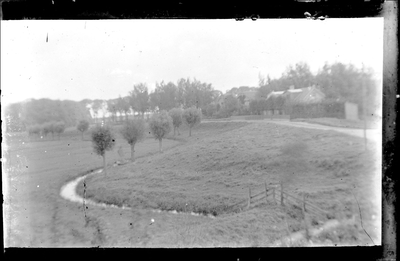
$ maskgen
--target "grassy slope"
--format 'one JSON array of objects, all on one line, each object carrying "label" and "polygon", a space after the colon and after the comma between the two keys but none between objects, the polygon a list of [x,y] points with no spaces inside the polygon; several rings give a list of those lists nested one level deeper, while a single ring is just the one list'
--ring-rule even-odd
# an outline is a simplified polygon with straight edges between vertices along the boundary
[{"label": "grassy slope", "polygon": [[[7,235],[4,243],[9,246],[89,246],[103,241],[97,230],[98,225],[103,222],[98,212],[84,212],[81,206],[66,201],[59,196],[61,186],[67,181],[80,175],[84,172],[102,166],[102,159],[94,154],[88,133],[84,134],[86,139],[82,142],[80,133],[70,129],[58,140],[36,140],[32,141],[24,134],[5,134],[4,156],[6,161],[3,166],[3,186],[5,198],[5,210],[8,216],[4,218]],[[158,152],[158,142],[150,137],[143,142],[138,144],[136,154],[138,158]],[[117,143],[115,149],[107,153],[107,163],[110,165],[117,160],[121,160],[116,150],[121,146],[126,158],[130,156],[130,146],[117,134]],[[165,149],[178,145],[178,141],[166,140],[162,143]],[[106,215],[108,210],[101,213]]]},{"label": "grassy slope", "polygon": [[301,229],[301,215],[298,209],[289,206],[285,209],[271,205],[256,208],[238,213],[228,206],[246,199],[249,185],[254,193],[262,190],[264,182],[271,183],[283,181],[287,190],[294,194],[307,193],[309,201],[330,212],[326,217],[311,216],[313,225],[331,218],[343,218],[356,215],[358,223],[353,227],[339,228],[335,233],[323,234],[317,241],[335,244],[367,244],[372,243],[360,226],[358,206],[354,197],[358,198],[364,226],[376,243],[379,237],[379,223],[374,222],[380,217],[380,211],[372,205],[374,190],[372,179],[379,166],[372,156],[372,150],[364,152],[362,139],[331,132],[323,132],[316,130],[291,128],[269,124],[264,122],[251,124],[222,123],[204,123],[195,131],[190,139],[180,138],[187,141],[181,146],[175,147],[161,154],[155,154],[150,157],[137,160],[136,164],[129,164],[111,169],[107,177],[99,175],[88,178],[86,195],[97,200],[117,204],[126,204],[139,209],[157,208],[218,214],[219,218],[212,220],[187,217],[179,226],[166,228],[162,222],[158,223],[164,229],[155,231],[148,238],[147,244],[155,246],[176,245],[191,246],[246,246],[265,245],[287,234],[287,228],[284,220],[286,216],[290,233]]}]

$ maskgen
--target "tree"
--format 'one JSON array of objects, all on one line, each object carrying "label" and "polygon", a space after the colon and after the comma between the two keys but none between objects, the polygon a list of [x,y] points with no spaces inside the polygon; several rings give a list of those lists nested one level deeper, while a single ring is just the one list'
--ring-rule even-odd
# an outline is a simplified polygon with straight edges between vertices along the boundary
[{"label": "tree", "polygon": [[110,99],[112,100],[107,100],[107,110],[111,113],[112,121],[115,122],[117,110],[117,100],[115,99]]},{"label": "tree", "polygon": [[185,109],[183,113],[183,118],[185,122],[189,127],[189,136],[191,136],[191,131],[193,127],[201,122],[201,112],[200,110],[195,108],[196,107],[190,107],[192,108]]},{"label": "tree", "polygon": [[217,104],[213,103],[212,103],[208,105],[207,106],[204,112],[203,112],[207,117],[211,117],[218,111]]},{"label": "tree", "polygon": [[58,135],[58,139],[60,139],[61,132],[62,133],[64,132],[66,127],[64,122],[57,122],[53,124],[53,128],[54,132],[56,132]]},{"label": "tree", "polygon": [[183,121],[182,117],[183,111],[181,108],[174,108],[169,111],[169,115],[171,116],[173,125],[174,127],[174,137],[177,129],[178,132],[178,135],[180,135],[179,128]]},{"label": "tree", "polygon": [[149,108],[149,99],[148,88],[146,84],[144,83],[141,83],[134,85],[134,90],[130,91],[131,101],[134,106],[138,111],[142,113],[142,118],[144,118],[144,114]]},{"label": "tree", "polygon": [[285,72],[282,77],[284,79],[285,83],[286,86],[289,87],[293,85],[296,88],[305,88],[313,85],[314,81],[314,76],[311,72],[310,68],[308,64],[303,62],[298,62],[300,63],[296,63],[294,67],[292,66],[287,67],[286,71]]},{"label": "tree", "polygon": [[150,120],[149,124],[150,128],[151,131],[156,140],[159,140],[159,149],[161,153],[162,151],[162,139],[171,131],[172,119],[168,114],[166,111],[162,111],[159,113],[154,113]]},{"label": "tree", "polygon": [[53,127],[51,123],[47,122],[41,125],[41,132],[42,136],[47,137],[47,135],[51,132],[53,132]]},{"label": "tree", "polygon": [[47,132],[52,134],[52,140],[54,140],[54,134],[56,131],[56,122],[52,121],[50,122],[48,122],[44,124],[45,126],[46,129],[47,127]]},{"label": "tree", "polygon": [[153,109],[157,106],[159,110],[167,110],[167,111],[172,109],[175,107],[179,106],[178,97],[178,90],[177,86],[173,83],[169,81],[166,85],[163,81],[160,83],[156,83],[156,87],[154,91],[150,96],[150,100],[151,106]]},{"label": "tree", "polygon": [[[117,101],[116,106],[116,108],[120,114],[121,118],[121,122],[122,120],[122,113],[126,114],[125,115],[126,120],[128,120],[128,114],[131,108],[130,99],[130,97],[122,97],[120,96]],[[134,109],[133,105],[132,108]]]},{"label": "tree", "polygon": [[195,79],[192,82],[189,78],[185,79],[181,78],[183,79],[178,80],[178,94],[183,90],[182,96],[184,103],[185,107],[188,108],[194,106],[201,109],[205,110],[206,106],[212,102],[215,95],[212,88],[211,84],[203,83]]},{"label": "tree", "polygon": [[36,124],[45,124],[43,123],[62,121],[68,126],[75,126],[78,119],[91,119],[90,112],[84,103],[67,100],[60,101],[60,100],[41,99],[37,100],[33,99],[19,104],[21,105],[17,107],[18,110],[13,113],[19,120],[24,125],[28,126]]},{"label": "tree", "polygon": [[103,100],[94,100],[91,107],[92,108],[95,120],[96,124],[97,122],[98,116],[98,112],[102,109],[103,105]]},{"label": "tree", "polygon": [[91,135],[93,147],[96,154],[102,156],[103,160],[103,166],[104,172],[106,175],[106,151],[112,150],[115,144],[115,141],[114,134],[110,127],[106,126],[97,125],[93,130]]},{"label": "tree", "polygon": [[29,136],[35,135],[36,134],[39,138],[40,136],[41,130],[41,126],[37,124],[33,125],[32,125],[28,127],[28,132]]},{"label": "tree", "polygon": [[88,130],[89,126],[89,122],[85,120],[82,120],[78,123],[77,128],[81,133],[82,135],[82,141],[84,137],[83,136],[84,132]]},{"label": "tree", "polygon": [[124,139],[130,144],[131,148],[131,160],[133,163],[134,159],[134,148],[137,142],[141,141],[144,139],[145,135],[145,121],[142,119],[136,119],[132,120],[126,121],[121,130],[121,133]]},{"label": "tree", "polygon": [[225,110],[230,114],[228,115],[232,115],[233,112],[239,110],[240,106],[239,100],[233,96],[231,95],[227,95],[224,100],[224,104]]}]

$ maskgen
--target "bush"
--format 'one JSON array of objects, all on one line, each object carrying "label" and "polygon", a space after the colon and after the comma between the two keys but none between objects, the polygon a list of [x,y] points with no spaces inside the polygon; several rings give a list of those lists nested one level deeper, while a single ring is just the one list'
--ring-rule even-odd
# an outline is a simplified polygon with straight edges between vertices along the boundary
[{"label": "bush", "polygon": [[41,125],[41,133],[44,137],[48,137],[46,136],[50,133],[53,133],[54,135],[53,123],[48,122]]},{"label": "bush", "polygon": [[174,108],[169,111],[169,115],[170,115],[172,119],[172,123],[174,128],[174,137],[177,129],[178,132],[178,135],[180,135],[179,130],[179,128],[183,121],[182,117],[183,113],[183,110],[179,108]]},{"label": "bush", "polygon": [[217,119],[225,118],[229,118],[230,116],[230,115],[226,110],[222,109],[220,109],[220,110],[212,116]]},{"label": "bush", "polygon": [[201,112],[200,110],[195,108],[196,107],[192,107],[185,110],[184,110],[183,114],[183,118],[185,122],[189,127],[189,136],[191,136],[191,132],[192,128],[201,122]]},{"label": "bush", "polygon": [[114,134],[110,127],[106,126],[102,126],[98,125],[93,129],[91,137],[92,139],[93,146],[95,153],[103,157],[103,165],[104,173],[106,173],[106,161],[105,152],[113,149],[115,142]]},{"label": "bush", "polygon": [[52,128],[53,132],[51,133],[55,133],[54,132],[58,134],[58,139],[60,139],[60,134],[64,132],[66,127],[64,122],[57,122],[52,124]]},{"label": "bush", "polygon": [[159,113],[155,113],[151,118],[149,124],[150,129],[155,139],[159,140],[159,149],[161,153],[162,151],[162,140],[171,130],[172,123],[172,119],[168,114],[166,111],[162,111]]},{"label": "bush", "polygon": [[39,138],[40,136],[41,130],[41,126],[36,124],[34,125],[32,125],[28,127],[28,132],[29,136],[34,135],[36,134],[36,136],[37,134]]},{"label": "bush", "polygon": [[204,115],[207,117],[211,117],[215,114],[216,114],[218,110],[218,106],[215,104],[212,103],[207,105],[204,111]]},{"label": "bush", "polygon": [[83,136],[84,132],[88,130],[89,126],[89,122],[86,120],[83,120],[79,121],[79,122],[77,126],[77,130],[81,132],[82,136],[82,140],[83,140]]},{"label": "bush", "polygon": [[131,148],[131,160],[133,163],[134,159],[134,147],[136,143],[143,140],[145,136],[145,121],[142,119],[133,119],[135,120],[130,120],[126,121],[121,130],[121,133],[124,139],[130,144]]}]

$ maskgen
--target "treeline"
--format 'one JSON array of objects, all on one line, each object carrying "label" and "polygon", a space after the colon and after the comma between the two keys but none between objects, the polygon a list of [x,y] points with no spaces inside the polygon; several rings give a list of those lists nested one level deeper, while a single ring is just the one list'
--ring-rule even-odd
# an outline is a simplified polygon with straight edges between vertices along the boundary
[{"label": "treeline", "polygon": [[[315,74],[312,73],[307,63],[298,63],[294,66],[289,66],[281,76],[280,78],[272,79],[267,75],[267,77],[259,76],[259,99],[266,98],[271,91],[284,91],[293,86],[297,89],[316,85],[326,95],[326,101],[345,101],[357,103],[362,112],[363,108],[363,95],[365,95],[367,108],[368,113],[374,111],[379,103],[378,97],[378,90],[372,69],[368,68],[364,69],[358,68],[351,64],[345,64],[337,62],[332,64],[327,63]],[[258,108],[261,106],[267,106],[267,104],[259,104]]]},{"label": "treeline", "polygon": [[8,131],[23,131],[27,130],[31,127],[37,125],[37,126],[49,123],[59,122],[63,122],[65,126],[75,126],[80,119],[91,120],[91,115],[86,102],[79,102],[67,100],[35,99],[11,104],[5,108],[5,115],[6,127]]},{"label": "treeline", "polygon": [[50,134],[51,134],[53,141],[55,133],[58,137],[58,139],[60,139],[60,135],[64,132],[66,127],[64,122],[45,122],[47,123],[30,125],[28,128],[28,133],[30,138],[45,138]]},{"label": "treeline", "polygon": [[171,82],[166,83],[163,81],[160,83],[156,83],[156,87],[153,92],[149,92],[147,84],[143,83],[135,84],[132,89],[127,95],[116,99],[104,100],[95,100],[91,106],[96,122],[100,111],[103,116],[108,113],[112,121],[128,119],[130,115],[141,115],[143,118],[146,112],[169,111],[174,108],[184,108],[196,107],[204,112],[210,104],[216,101],[222,92],[214,90],[211,84],[204,83],[196,79],[182,78],[175,83]]},{"label": "treeline", "polygon": [[[186,108],[195,107],[201,110],[202,114],[207,117],[222,118],[237,115],[259,114],[263,111],[285,101],[270,99],[266,101],[268,94],[273,91],[286,91],[292,86],[297,89],[315,85],[324,93],[327,102],[348,101],[358,104],[361,112],[363,111],[363,95],[367,106],[367,113],[373,113],[376,109],[380,102],[377,88],[373,73],[370,69],[362,70],[350,64],[348,65],[341,63],[325,64],[316,74],[312,73],[309,66],[305,63],[298,63],[293,66],[288,66],[279,79],[273,79],[259,75],[259,87],[234,87],[223,95],[221,91],[214,90],[211,84],[202,82],[196,79],[182,78],[175,82],[158,82],[154,91],[150,93],[146,83],[135,84],[132,90],[123,96],[114,99],[104,100],[94,100],[86,99],[79,102],[42,99],[12,104],[6,108],[6,126],[9,131],[24,131],[29,126],[54,121],[62,121],[67,126],[76,126],[79,120],[92,120],[91,113],[93,114],[94,123],[98,123],[101,114],[104,118],[109,117],[112,122],[127,120],[130,115],[140,115],[143,119],[146,112],[156,112],[164,110],[168,111],[174,108]],[[257,92],[253,97],[246,97],[246,92]]]},{"label": "treeline", "polygon": [[[255,88],[243,86],[239,88],[235,87],[227,91],[223,98],[223,107],[218,104],[209,104],[203,114],[221,118],[233,115],[258,115],[266,111],[274,109],[285,110],[285,98],[281,96],[271,97],[267,98],[272,91],[286,91],[292,86],[296,89],[317,86],[325,95],[325,99],[323,103],[328,105],[340,102],[352,102],[357,104],[362,113],[364,108],[363,96],[365,96],[366,113],[370,115],[374,113],[377,107],[380,103],[379,99],[379,89],[371,69],[367,69],[363,70],[351,64],[336,63],[330,64],[326,64],[313,75],[308,64],[300,62],[294,65],[289,65],[279,78],[271,79],[268,74],[266,77],[259,75],[259,87]],[[255,91],[254,99],[248,100],[246,105],[246,92]]]}]

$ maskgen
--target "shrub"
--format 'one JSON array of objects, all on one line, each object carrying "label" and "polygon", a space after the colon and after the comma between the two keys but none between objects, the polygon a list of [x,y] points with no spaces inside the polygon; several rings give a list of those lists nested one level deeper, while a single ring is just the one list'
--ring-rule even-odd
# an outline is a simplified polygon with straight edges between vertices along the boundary
[{"label": "shrub", "polygon": [[48,137],[47,136],[50,132],[53,133],[54,133],[53,124],[49,122],[42,124],[41,127],[41,133],[44,137]]},{"label": "shrub", "polygon": [[64,122],[57,122],[53,124],[52,123],[52,128],[53,132],[51,133],[55,133],[54,132],[58,134],[58,139],[60,139],[60,134],[64,132],[66,127]]},{"label": "shrub", "polygon": [[82,136],[82,140],[83,140],[83,136],[84,132],[88,130],[89,126],[89,122],[85,120],[81,120],[81,122],[80,120],[77,126],[77,130],[81,132]]},{"label": "shrub", "polygon": [[230,116],[228,112],[224,109],[223,108],[221,109],[212,116],[217,119],[225,118],[229,118]]},{"label": "shrub", "polygon": [[187,109],[183,112],[183,118],[185,122],[189,127],[189,136],[191,136],[191,132],[192,128],[201,122],[201,112],[200,110],[195,108],[196,107],[192,107]]},{"label": "shrub", "polygon": [[170,115],[172,119],[172,123],[174,128],[174,137],[177,129],[178,132],[178,135],[180,135],[179,128],[181,125],[183,121],[182,117],[183,113],[183,110],[179,108],[174,108],[169,111],[169,115]]},{"label": "shrub", "polygon": [[149,123],[150,129],[155,139],[159,140],[159,149],[161,153],[162,151],[162,139],[171,131],[172,119],[168,114],[166,111],[162,111],[159,113],[155,113],[151,118]]},{"label": "shrub", "polygon": [[34,135],[36,134],[36,136],[37,134],[39,138],[40,136],[41,130],[41,126],[36,124],[34,125],[32,125],[28,127],[28,132],[29,136]]},{"label": "shrub", "polygon": [[145,123],[143,119],[135,119],[133,120],[128,120],[123,126],[121,130],[121,133],[124,139],[130,144],[131,148],[131,160],[133,163],[134,159],[134,147],[136,143],[143,140],[145,136]]},{"label": "shrub", "polygon": [[106,173],[106,159],[105,155],[106,151],[112,150],[115,144],[115,141],[114,134],[110,127],[106,126],[102,126],[98,125],[93,130],[91,135],[93,146],[95,153],[103,157],[103,167],[105,175]]}]

